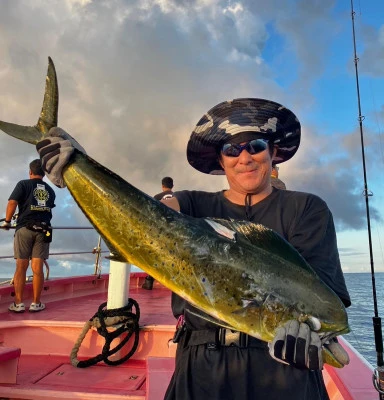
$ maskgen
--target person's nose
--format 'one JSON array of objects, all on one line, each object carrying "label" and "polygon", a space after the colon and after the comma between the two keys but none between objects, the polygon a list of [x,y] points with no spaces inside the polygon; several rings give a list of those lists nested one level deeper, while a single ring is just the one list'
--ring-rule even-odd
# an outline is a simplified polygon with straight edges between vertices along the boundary
[{"label": "person's nose", "polygon": [[252,161],[252,155],[245,149],[243,149],[239,156],[239,157],[238,161],[242,163],[248,163]]}]

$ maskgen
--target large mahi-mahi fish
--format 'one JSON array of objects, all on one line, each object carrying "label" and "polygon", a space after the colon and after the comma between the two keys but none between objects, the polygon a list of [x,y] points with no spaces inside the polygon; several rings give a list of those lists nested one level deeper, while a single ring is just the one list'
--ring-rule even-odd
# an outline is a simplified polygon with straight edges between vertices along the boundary
[{"label": "large mahi-mahi fish", "polygon": [[[77,152],[63,172],[64,181],[79,206],[118,260],[131,263],[141,268],[167,287],[207,314],[221,321],[222,325],[248,334],[265,341],[271,341],[278,327],[293,318],[314,327],[314,322],[323,341],[337,335],[349,332],[347,315],[344,305],[336,294],[322,282],[313,270],[293,247],[276,233],[262,226],[243,221],[234,221],[197,219],[178,213],[139,190],[85,154]],[[0,121],[0,129],[12,136],[27,142],[34,144],[46,137],[50,128],[57,126],[58,104],[58,85],[53,61],[49,58],[43,107],[37,124],[32,127],[18,125]],[[331,353],[323,348],[323,361],[338,367],[342,366]]]}]

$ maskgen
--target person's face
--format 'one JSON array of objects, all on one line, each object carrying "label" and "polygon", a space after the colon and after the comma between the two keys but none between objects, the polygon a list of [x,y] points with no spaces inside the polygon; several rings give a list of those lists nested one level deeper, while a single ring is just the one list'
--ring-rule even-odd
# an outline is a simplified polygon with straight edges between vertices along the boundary
[{"label": "person's face", "polygon": [[259,193],[266,189],[270,186],[270,180],[272,160],[273,156],[275,155],[276,149],[273,150],[272,156],[268,147],[267,149],[259,153],[251,155],[245,148],[238,157],[230,157],[226,156],[221,153],[221,164],[225,172],[229,185],[230,189],[242,194],[253,193]]}]

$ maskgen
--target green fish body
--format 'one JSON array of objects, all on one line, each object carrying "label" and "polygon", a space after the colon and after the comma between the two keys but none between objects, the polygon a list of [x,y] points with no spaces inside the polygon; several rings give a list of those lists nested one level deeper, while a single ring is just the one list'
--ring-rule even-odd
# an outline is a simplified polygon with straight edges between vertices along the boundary
[{"label": "green fish body", "polygon": [[[277,329],[290,319],[294,319],[311,324],[318,320],[321,325],[317,331],[324,337],[330,337],[349,332],[347,313],[343,304],[337,295],[323,283],[312,269],[294,248],[280,236],[266,227],[248,222],[204,219],[197,219],[178,213],[139,190],[86,155],[77,152],[63,171],[63,178],[72,196],[91,223],[102,237],[117,260],[134,264],[148,273],[165,286],[216,320],[222,325],[248,334],[268,342],[272,340]],[[46,136],[51,127],[57,126],[58,100],[58,86],[53,62],[50,58],[43,106],[37,126],[26,127],[0,121],[0,129],[14,137],[35,144]],[[324,361],[339,367],[337,360],[323,350]]]}]

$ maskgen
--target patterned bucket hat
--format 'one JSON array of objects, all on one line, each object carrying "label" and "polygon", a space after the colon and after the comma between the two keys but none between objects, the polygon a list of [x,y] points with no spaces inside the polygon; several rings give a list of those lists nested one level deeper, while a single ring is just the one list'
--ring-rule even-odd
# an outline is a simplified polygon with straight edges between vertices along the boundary
[{"label": "patterned bucket hat", "polygon": [[218,152],[222,145],[230,140],[233,136],[243,132],[253,132],[261,137],[272,140],[277,150],[276,154],[273,160],[274,164],[285,162],[295,154],[300,144],[301,126],[299,121],[293,112],[278,103],[269,100],[254,98],[241,98],[230,101],[222,102],[211,109],[200,119],[192,133],[187,146],[187,158],[189,163],[200,172],[222,176],[224,172],[218,160]]}]

